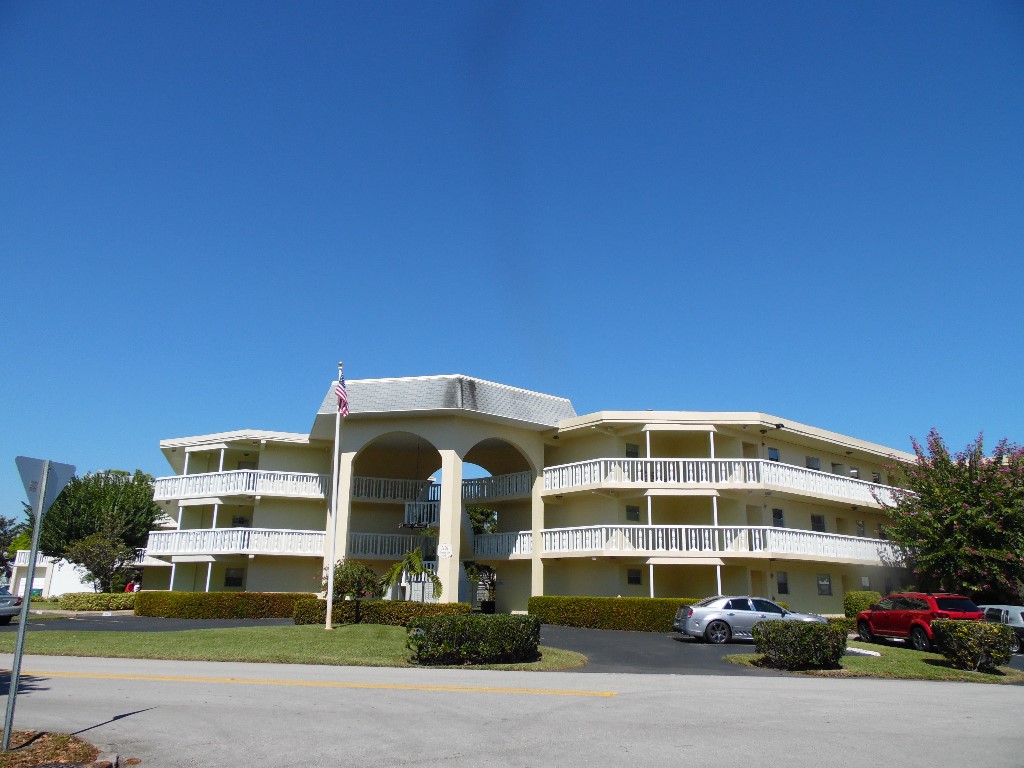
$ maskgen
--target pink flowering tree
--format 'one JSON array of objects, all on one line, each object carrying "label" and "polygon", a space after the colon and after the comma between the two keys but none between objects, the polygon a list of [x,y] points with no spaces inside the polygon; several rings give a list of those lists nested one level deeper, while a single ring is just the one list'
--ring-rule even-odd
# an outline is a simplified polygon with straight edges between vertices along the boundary
[{"label": "pink flowering tree", "polygon": [[899,493],[894,506],[886,506],[892,520],[884,530],[914,571],[918,588],[966,593],[999,602],[1024,600],[1024,449],[1005,440],[998,443],[990,456],[985,456],[982,435],[960,452],[951,454],[937,430],[930,431],[925,447],[913,440],[916,462],[902,462],[893,468],[909,493]]}]

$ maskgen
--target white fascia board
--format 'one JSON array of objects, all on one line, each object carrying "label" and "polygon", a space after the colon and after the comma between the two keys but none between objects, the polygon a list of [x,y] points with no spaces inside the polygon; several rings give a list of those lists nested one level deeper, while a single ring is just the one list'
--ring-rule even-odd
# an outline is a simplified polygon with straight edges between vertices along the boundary
[{"label": "white fascia board", "polygon": [[711,565],[718,566],[725,565],[724,559],[709,557],[694,557],[690,558],[684,557],[651,557],[646,560],[646,564],[651,565]]}]

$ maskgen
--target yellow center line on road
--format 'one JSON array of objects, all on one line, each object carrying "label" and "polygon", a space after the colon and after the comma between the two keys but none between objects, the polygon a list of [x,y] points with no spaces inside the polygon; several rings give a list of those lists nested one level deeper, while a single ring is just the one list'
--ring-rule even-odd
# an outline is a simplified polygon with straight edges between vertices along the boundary
[{"label": "yellow center line on road", "polygon": [[23,678],[63,677],[68,678],[173,682],[230,684],[355,689],[443,692],[486,693],[590,697],[615,697],[616,692],[562,689],[522,688],[490,686],[428,685],[315,681],[254,679],[223,677],[205,677],[68,672],[35,671],[23,673]]}]

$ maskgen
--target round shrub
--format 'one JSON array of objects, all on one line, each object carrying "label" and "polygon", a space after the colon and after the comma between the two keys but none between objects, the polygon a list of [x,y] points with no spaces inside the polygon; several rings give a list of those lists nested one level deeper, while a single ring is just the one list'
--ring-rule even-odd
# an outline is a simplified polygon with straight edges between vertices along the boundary
[{"label": "round shrub", "polygon": [[772,620],[755,623],[753,630],[756,651],[764,655],[761,662],[764,666],[786,670],[834,669],[839,667],[839,661],[846,649],[847,632],[842,627],[827,623]]},{"label": "round shrub", "polygon": [[939,619],[932,622],[931,626],[934,637],[936,650],[946,658],[953,667],[961,669],[979,671],[995,671],[998,666],[1008,664],[1012,655],[1010,650],[1013,630],[1009,626],[979,621],[972,621]]}]

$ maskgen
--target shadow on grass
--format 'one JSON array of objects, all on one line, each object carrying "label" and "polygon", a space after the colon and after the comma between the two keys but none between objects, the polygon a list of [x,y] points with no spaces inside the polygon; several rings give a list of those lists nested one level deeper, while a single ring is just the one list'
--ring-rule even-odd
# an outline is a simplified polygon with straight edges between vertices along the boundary
[{"label": "shadow on grass", "polygon": [[1006,677],[1005,673],[998,669],[983,669],[979,670],[967,669],[963,669],[953,666],[947,659],[935,659],[925,658],[920,661],[926,665],[947,670],[965,672],[975,672],[979,674],[988,675],[994,677]]}]

